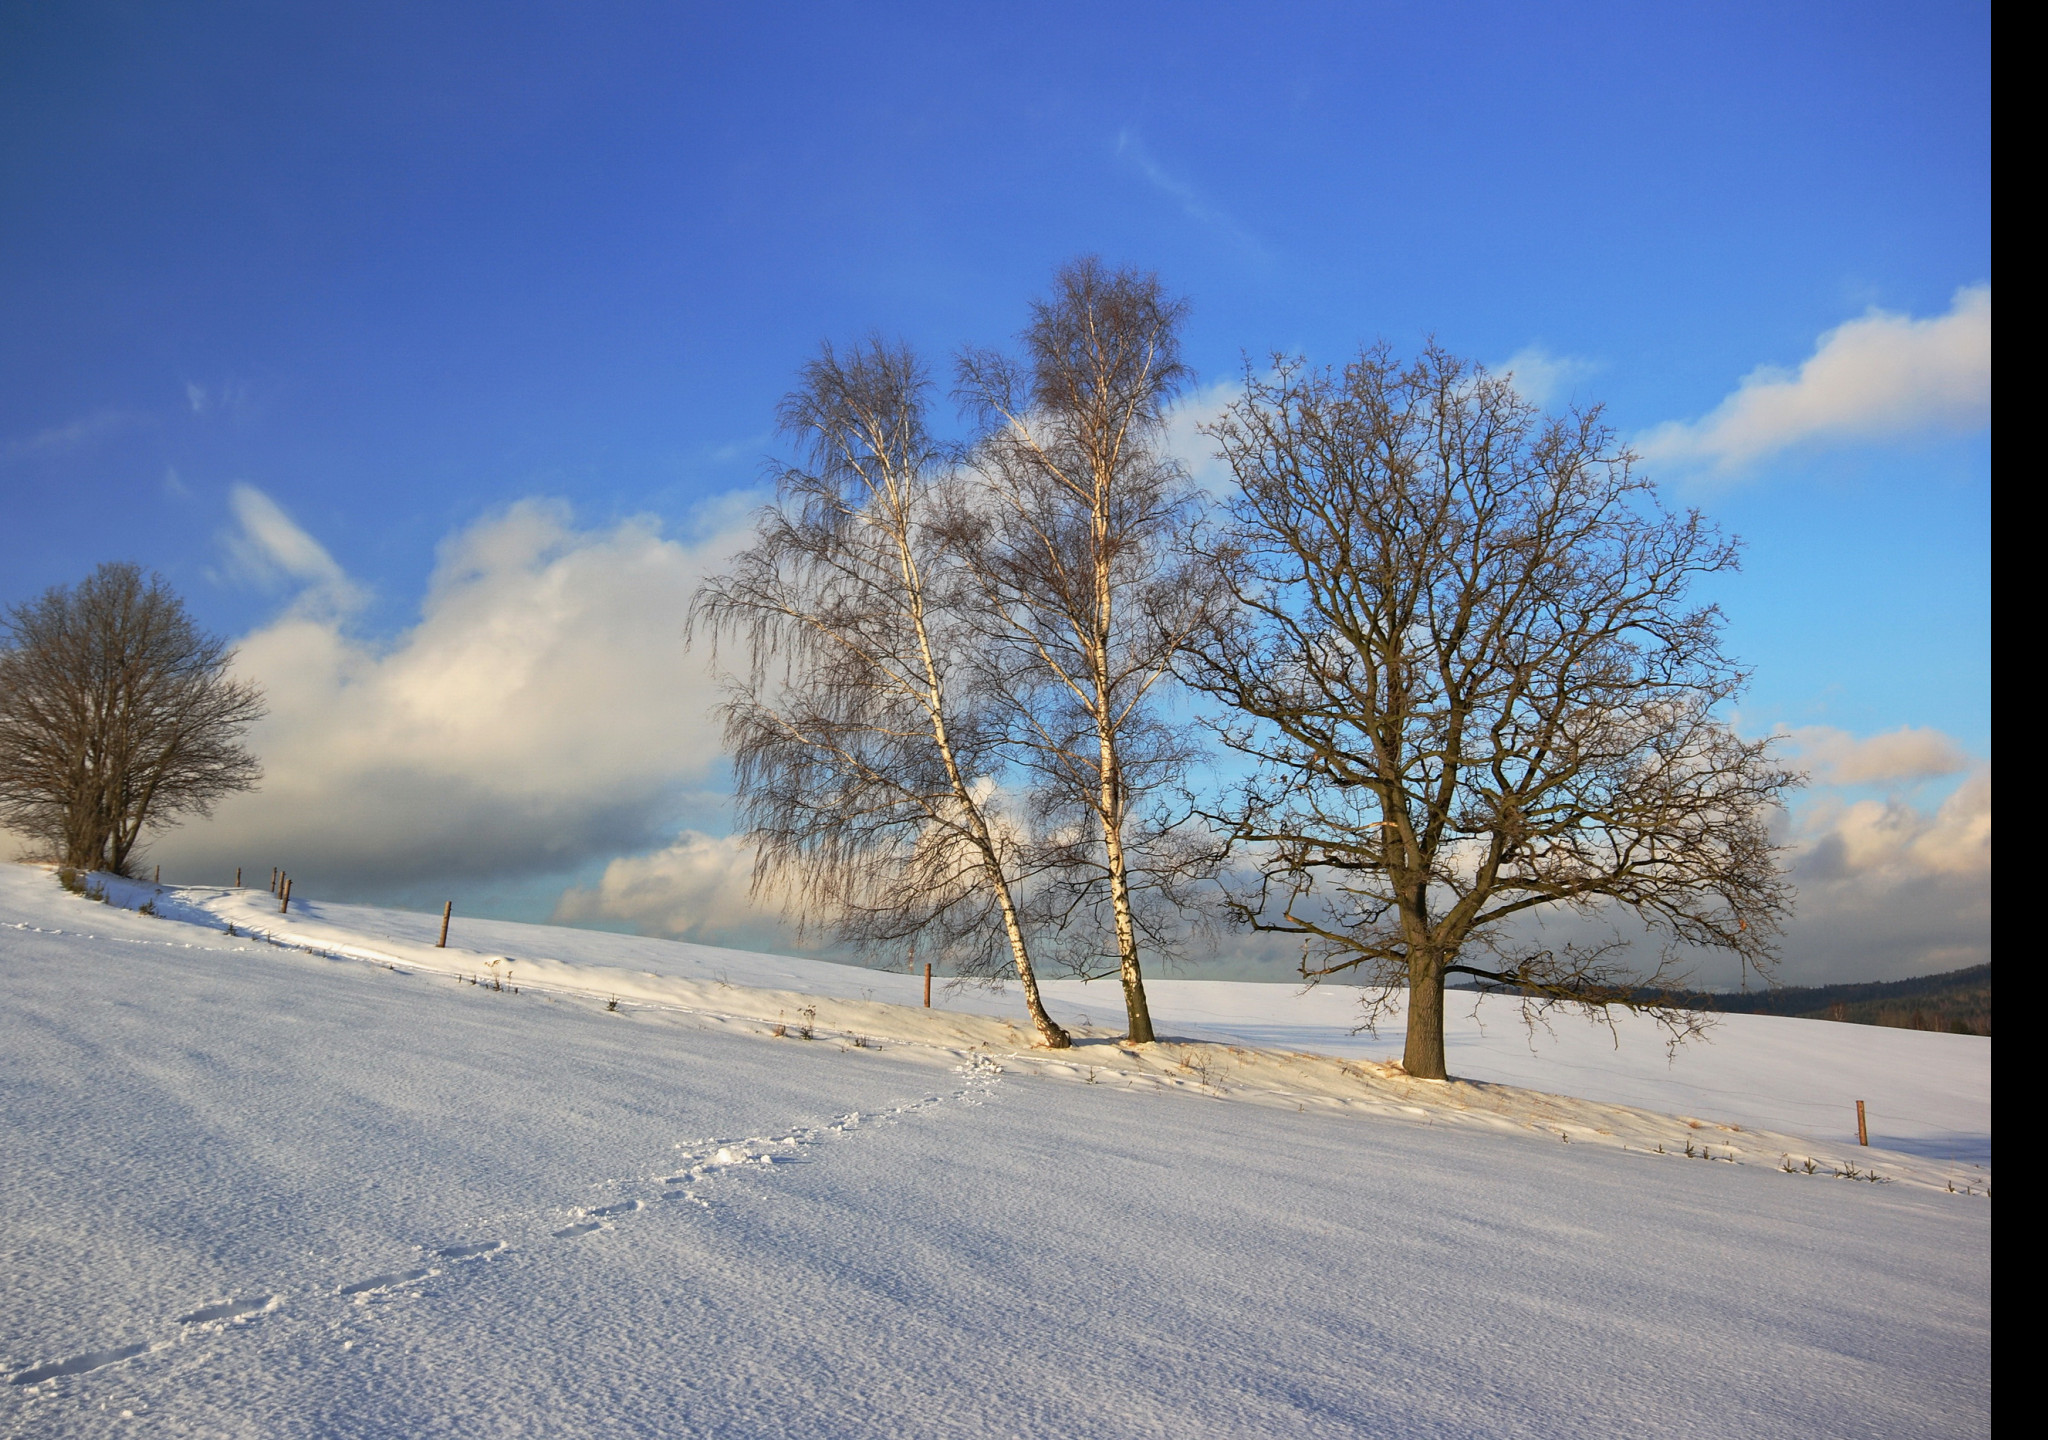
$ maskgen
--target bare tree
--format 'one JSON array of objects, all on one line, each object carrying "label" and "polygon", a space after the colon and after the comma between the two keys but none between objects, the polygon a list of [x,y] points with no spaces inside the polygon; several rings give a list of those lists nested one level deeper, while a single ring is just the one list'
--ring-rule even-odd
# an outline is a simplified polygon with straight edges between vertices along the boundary
[{"label": "bare tree", "polygon": [[909,350],[870,340],[842,359],[827,346],[780,408],[780,423],[804,448],[809,466],[780,474],[777,504],[760,513],[756,543],[698,593],[692,619],[746,643],[749,667],[729,680],[724,733],[735,760],[739,806],[756,853],[755,889],[786,883],[799,917],[823,913],[838,936],[868,949],[912,938],[973,974],[1014,968],[1042,1045],[1063,1049],[1072,1042],[1042,1006],[1019,899],[1030,849],[1001,805],[1002,737],[971,681],[974,637],[959,621],[968,577],[948,539],[952,459],[926,428],[927,375]]},{"label": "bare tree", "polygon": [[[1444,1078],[1444,980],[1455,973],[1542,1002],[1654,1007],[1657,988],[1674,982],[1677,945],[1714,947],[1763,972],[1790,901],[1767,830],[1768,812],[1797,778],[1715,716],[1747,678],[1720,650],[1720,614],[1687,598],[1697,578],[1734,568],[1738,551],[1695,513],[1666,513],[1595,410],[1545,419],[1500,379],[1433,348],[1405,366],[1381,346],[1334,375],[1282,360],[1268,378],[1248,373],[1245,397],[1211,431],[1240,484],[1226,541],[1209,553],[1227,576],[1239,608],[1183,649],[1189,679],[1234,710],[1223,738],[1256,764],[1225,821],[1258,878],[1235,892],[1231,908],[1255,929],[1303,936],[1305,977],[1357,972],[1372,985],[1368,1019],[1406,985],[1408,1072]],[[1591,914],[1630,912],[1664,940],[1651,974],[1630,967],[1618,927],[1613,942],[1542,947],[1514,922],[1558,905]],[[1697,1023],[1682,1011],[1658,1009],[1679,1039]]]},{"label": "bare tree", "polygon": [[[1197,516],[1196,497],[1185,472],[1163,449],[1166,410],[1189,377],[1178,347],[1186,304],[1168,297],[1155,276],[1085,258],[1058,271],[1050,299],[1035,303],[1020,360],[981,350],[962,355],[960,392],[985,431],[972,461],[983,483],[958,541],[984,592],[974,615],[990,639],[982,654],[991,687],[1009,697],[1015,739],[1029,761],[1051,883],[1042,892],[1066,937],[1101,936],[1086,960],[1113,964],[1121,979],[1132,1041],[1154,1039],[1140,957],[1140,934],[1159,940],[1176,911],[1181,883],[1200,866],[1201,849],[1184,842],[1177,816],[1158,804],[1197,753],[1190,725],[1174,723],[1162,701],[1178,644],[1199,622],[1211,587],[1177,544]],[[1099,923],[1073,924],[1090,911]]]},{"label": "bare tree", "polygon": [[57,587],[8,611],[3,622],[8,642],[0,652],[0,819],[44,843],[63,864],[126,873],[141,835],[185,815],[206,815],[218,798],[253,786],[261,774],[255,758],[239,742],[244,731],[265,712],[261,693],[253,684],[228,677],[233,654],[221,639],[200,631],[159,576],[144,577],[135,565],[108,563],[74,588]]}]

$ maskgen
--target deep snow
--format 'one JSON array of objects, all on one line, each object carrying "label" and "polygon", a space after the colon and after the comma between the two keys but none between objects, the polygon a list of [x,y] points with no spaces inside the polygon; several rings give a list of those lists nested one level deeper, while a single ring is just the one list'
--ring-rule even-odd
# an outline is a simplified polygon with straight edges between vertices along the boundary
[{"label": "deep snow", "polygon": [[[1015,998],[942,992],[940,1014],[884,1003],[911,997],[912,977],[458,917],[454,950],[431,953],[433,921],[356,907],[309,906],[288,920],[262,892],[169,892],[159,902],[199,924],[124,913],[60,893],[46,871],[0,866],[0,1424],[24,1434],[475,1435],[1976,1435],[1989,1419],[1989,1204],[1981,1170],[1930,1158],[1946,1135],[1989,1138],[1988,1041],[1776,1020],[1659,1076],[1630,1049],[1602,1069],[1567,1047],[1600,1032],[1559,1030],[1565,1060],[1491,1023],[1454,1052],[1454,1069],[1527,1065],[1527,1079],[1591,1097],[1585,1103],[1489,1086],[1427,1087],[1356,1064],[1201,1044],[1126,1054],[1103,1033],[1062,1059],[1001,1044],[1002,1021],[959,1012]],[[1799,1134],[1794,1103],[1893,1073],[1899,1115],[1917,1115],[1929,1145],[1857,1157],[1900,1172],[1886,1185],[1783,1172],[1751,1137],[1743,1113]],[[1349,1017],[1166,981],[1155,1004],[1170,1030],[1290,1048]],[[1660,1082],[1701,1127],[1619,1108]],[[1741,1163],[1690,1161],[1641,1142],[1693,1134]],[[509,955],[520,994],[455,982]],[[256,923],[322,954],[223,935]],[[1101,986],[1057,1003],[1112,1020]],[[1840,1135],[1807,1132],[1803,1152],[1840,1156]],[[1958,1042],[1857,1058],[1858,1045]],[[1977,1194],[1947,1194],[1943,1175],[1978,1175]]]}]

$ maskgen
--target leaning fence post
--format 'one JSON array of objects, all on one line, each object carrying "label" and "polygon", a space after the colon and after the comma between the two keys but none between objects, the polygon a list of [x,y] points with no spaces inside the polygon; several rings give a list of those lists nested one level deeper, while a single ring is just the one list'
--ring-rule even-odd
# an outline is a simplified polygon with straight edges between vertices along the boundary
[{"label": "leaning fence post", "polygon": [[452,900],[444,902],[444,910],[442,918],[437,948],[445,948],[447,940],[450,918],[452,911]]},{"label": "leaning fence post", "polygon": [[1856,1104],[1859,1145],[1868,1147],[1868,1139],[1865,1102],[1859,1098]]},{"label": "leaning fence post", "polygon": [[291,879],[287,875],[284,879],[281,897],[280,914],[287,913],[291,896],[292,884]]},{"label": "leaning fence post", "polygon": [[924,969],[924,981],[923,1004],[925,1008],[930,1008],[932,1001],[931,997],[932,989],[932,963],[927,962]]}]

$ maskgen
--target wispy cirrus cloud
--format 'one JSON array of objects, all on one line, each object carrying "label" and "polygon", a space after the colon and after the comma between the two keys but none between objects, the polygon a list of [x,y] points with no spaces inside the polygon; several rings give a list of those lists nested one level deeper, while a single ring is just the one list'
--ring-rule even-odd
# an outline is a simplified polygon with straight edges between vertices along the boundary
[{"label": "wispy cirrus cloud", "polygon": [[1256,258],[1265,259],[1266,249],[1247,228],[1190,182],[1172,173],[1155,159],[1135,131],[1127,128],[1119,132],[1116,144],[1116,155],[1144,178],[1155,191],[1173,202],[1189,218]]},{"label": "wispy cirrus cloud", "polygon": [[144,424],[148,417],[132,411],[107,409],[41,430],[31,435],[0,441],[0,464],[67,454]]},{"label": "wispy cirrus cloud", "polygon": [[1807,443],[1856,443],[1933,432],[1969,432],[1989,424],[1991,388],[1991,287],[1987,284],[1958,289],[1947,313],[1923,320],[1875,309],[1820,336],[1813,353],[1795,372],[1768,365],[1753,371],[1714,410],[1694,421],[1664,423],[1636,438],[1636,448],[1648,459],[1721,471],[1736,471],[1778,452]]},{"label": "wispy cirrus cloud", "polygon": [[255,487],[244,483],[233,486],[228,502],[236,526],[221,537],[234,579],[266,588],[292,587],[298,592],[297,609],[342,614],[356,610],[366,597],[324,547],[293,520],[273,499]]}]

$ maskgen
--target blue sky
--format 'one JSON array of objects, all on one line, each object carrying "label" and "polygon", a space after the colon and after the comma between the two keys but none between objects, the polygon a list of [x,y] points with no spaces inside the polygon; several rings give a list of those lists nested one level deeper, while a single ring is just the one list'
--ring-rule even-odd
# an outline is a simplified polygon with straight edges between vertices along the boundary
[{"label": "blue sky", "polygon": [[[0,603],[125,557],[163,570],[208,624],[237,637],[283,703],[268,740],[274,807],[390,788],[497,836],[457,865],[440,839],[395,869],[374,863],[376,812],[293,836],[301,871],[347,893],[419,900],[462,877],[480,904],[744,940],[762,933],[676,921],[656,860],[678,830],[718,837],[720,773],[699,719],[610,731],[566,713],[511,734],[574,674],[610,715],[637,703],[701,712],[701,679],[645,694],[602,666],[648,667],[669,653],[659,610],[730,541],[773,442],[771,407],[817,341],[882,328],[943,357],[1013,335],[1054,265],[1083,251],[1153,268],[1193,302],[1188,349],[1207,387],[1275,348],[1337,362],[1364,340],[1425,338],[1523,374],[1553,402],[1602,400],[1677,503],[1698,504],[1749,542],[1747,570],[1716,593],[1756,677],[1742,723],[1793,730],[1821,768],[1800,844],[1858,856],[1855,813],[1922,860],[1957,825],[1983,838],[1982,875],[1947,850],[1934,939],[1864,968],[1929,968],[1988,942],[1989,584],[1989,8],[1984,6],[834,6],[7,5],[0,13]],[[165,862],[210,866],[286,833],[258,807],[165,840]],[[583,809],[517,774],[549,767],[597,778]],[[315,734],[323,715],[363,749],[350,771]],[[527,666],[521,688],[463,674]],[[457,709],[478,714],[460,733],[426,734]]]}]

